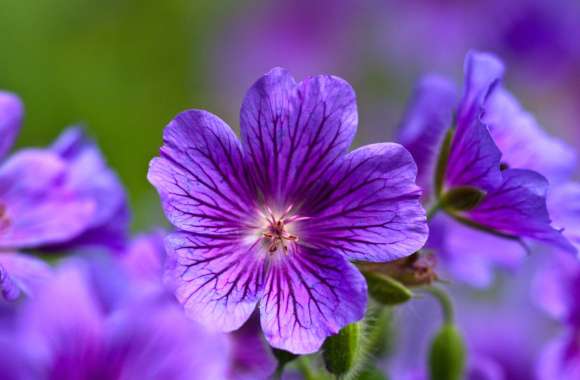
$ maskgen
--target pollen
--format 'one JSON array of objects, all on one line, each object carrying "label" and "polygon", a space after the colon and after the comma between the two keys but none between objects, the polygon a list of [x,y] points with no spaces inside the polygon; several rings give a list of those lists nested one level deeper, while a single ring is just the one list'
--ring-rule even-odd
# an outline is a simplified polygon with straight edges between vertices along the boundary
[{"label": "pollen", "polygon": [[268,253],[273,254],[280,249],[286,254],[288,253],[290,243],[296,242],[299,240],[298,236],[289,231],[289,225],[300,220],[304,220],[308,218],[295,215],[291,215],[292,209],[292,205],[290,205],[282,215],[278,216],[269,208],[265,209],[267,211],[264,215],[266,222],[266,227],[262,234],[263,238],[268,241]]}]

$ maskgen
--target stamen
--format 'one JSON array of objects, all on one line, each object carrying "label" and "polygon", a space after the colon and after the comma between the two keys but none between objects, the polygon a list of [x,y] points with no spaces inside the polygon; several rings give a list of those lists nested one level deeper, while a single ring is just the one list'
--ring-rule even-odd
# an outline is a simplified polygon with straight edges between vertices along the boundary
[{"label": "stamen", "polygon": [[298,242],[298,236],[292,234],[287,231],[286,226],[291,223],[301,220],[309,219],[305,217],[301,217],[297,215],[289,216],[293,207],[291,204],[282,214],[280,217],[276,217],[270,207],[266,207],[267,214],[262,213],[268,224],[265,231],[261,233],[263,237],[269,240],[268,251],[271,254],[275,253],[280,247],[286,255],[289,250],[288,242]]}]

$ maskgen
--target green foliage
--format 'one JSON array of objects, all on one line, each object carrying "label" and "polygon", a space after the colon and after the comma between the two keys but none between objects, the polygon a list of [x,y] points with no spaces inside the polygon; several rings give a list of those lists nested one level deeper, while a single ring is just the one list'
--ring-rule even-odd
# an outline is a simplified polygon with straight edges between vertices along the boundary
[{"label": "green foliage", "polygon": [[46,146],[67,126],[78,123],[85,124],[90,135],[96,138],[110,165],[118,171],[130,194],[136,215],[138,228],[149,227],[162,221],[156,194],[146,180],[147,163],[156,154],[161,143],[162,129],[175,114],[187,108],[212,108],[207,99],[212,99],[206,67],[208,59],[207,46],[219,24],[216,20],[219,9],[228,8],[229,2],[192,2],[184,0],[21,0],[3,2],[0,17],[0,43],[3,53],[0,62],[0,88],[17,93],[22,97],[26,107],[24,125],[18,142],[20,146]]},{"label": "green foliage", "polygon": [[352,323],[340,330],[338,334],[329,337],[324,344],[323,352],[323,356],[326,368],[331,373],[337,375],[346,375],[355,365],[356,360],[359,358],[359,353],[361,341],[361,323]]}]

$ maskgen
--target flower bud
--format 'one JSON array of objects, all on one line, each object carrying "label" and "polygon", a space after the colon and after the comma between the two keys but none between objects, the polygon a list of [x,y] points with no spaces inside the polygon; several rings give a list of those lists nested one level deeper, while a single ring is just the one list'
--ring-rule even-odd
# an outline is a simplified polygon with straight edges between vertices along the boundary
[{"label": "flower bud", "polygon": [[359,353],[361,334],[361,323],[352,323],[340,330],[338,334],[329,337],[324,344],[323,356],[326,368],[329,372],[338,376],[345,375],[355,366]]},{"label": "flower bud", "polygon": [[430,380],[459,380],[463,379],[464,366],[465,360],[465,351],[462,338],[456,327],[450,323],[445,323],[432,342],[429,357]]},{"label": "flower bud", "polygon": [[411,299],[412,297],[412,292],[406,287],[398,281],[384,274],[375,272],[363,272],[364,275],[367,281],[369,294],[378,302],[384,305],[395,305],[403,303]]},{"label": "flower bud", "polygon": [[455,211],[468,211],[473,209],[478,206],[485,197],[486,193],[472,186],[465,186],[461,187],[456,187],[449,190],[441,197],[441,204],[443,208]]},{"label": "flower bud", "polygon": [[381,370],[374,366],[369,366],[360,373],[356,378],[358,380],[387,380],[387,376],[383,374]]}]

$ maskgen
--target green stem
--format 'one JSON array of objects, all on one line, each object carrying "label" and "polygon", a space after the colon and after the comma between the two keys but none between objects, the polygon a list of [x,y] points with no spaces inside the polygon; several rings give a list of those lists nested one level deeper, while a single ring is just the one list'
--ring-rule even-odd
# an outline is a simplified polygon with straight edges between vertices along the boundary
[{"label": "green stem", "polygon": [[308,358],[304,356],[302,356],[297,359],[297,367],[300,372],[303,376],[305,380],[316,380],[316,377],[314,373],[310,367],[310,362]]},{"label": "green stem", "polygon": [[283,364],[278,364],[278,365],[275,372],[272,376],[272,380],[281,380],[284,370],[285,365]]},{"label": "green stem", "polygon": [[427,211],[426,217],[428,222],[429,221],[441,210],[441,204],[440,200],[437,200]]},{"label": "green stem", "polygon": [[425,290],[433,296],[439,303],[442,309],[444,319],[445,323],[452,324],[454,320],[454,316],[453,305],[451,300],[447,293],[440,288],[431,286],[425,288]]}]

